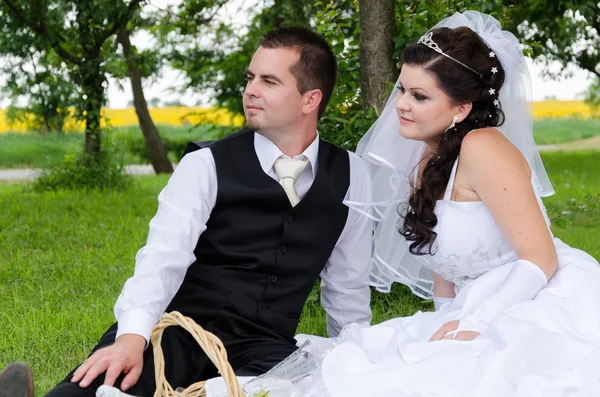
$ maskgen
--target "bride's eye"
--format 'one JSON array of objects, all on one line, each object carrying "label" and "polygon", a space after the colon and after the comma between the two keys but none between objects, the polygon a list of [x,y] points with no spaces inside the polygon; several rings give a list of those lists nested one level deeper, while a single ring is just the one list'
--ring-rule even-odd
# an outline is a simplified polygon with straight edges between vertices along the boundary
[{"label": "bride's eye", "polygon": [[416,93],[412,95],[418,100],[416,101],[422,101],[428,99],[427,97],[421,94]]},{"label": "bride's eye", "polygon": [[404,93],[405,91],[404,87],[400,84],[396,84],[396,88],[401,92]]}]

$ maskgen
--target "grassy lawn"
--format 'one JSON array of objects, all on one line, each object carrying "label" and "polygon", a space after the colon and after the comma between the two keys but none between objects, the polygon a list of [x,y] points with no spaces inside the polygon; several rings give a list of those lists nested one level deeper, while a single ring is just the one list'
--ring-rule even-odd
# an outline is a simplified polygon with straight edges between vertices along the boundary
[{"label": "grassy lawn", "polygon": [[[0,308],[0,368],[14,360],[26,361],[32,366],[36,375],[37,396],[42,395],[85,358],[102,333],[113,321],[112,308],[124,282],[132,273],[135,253],[145,242],[148,222],[156,210],[156,196],[168,178],[164,176],[139,178],[138,186],[125,193],[96,193],[66,192],[38,194],[27,191],[27,185],[0,184],[0,294],[2,301]],[[600,161],[600,152],[584,153],[545,153],[544,158],[558,194],[545,200],[551,216],[584,202],[586,194],[600,194],[600,175],[595,170]],[[553,232],[562,239],[600,259],[600,206],[595,204],[587,210],[564,216],[556,221]],[[374,294],[372,302],[375,323],[393,317],[430,309],[431,305],[410,294],[407,288],[396,284],[390,294]],[[325,334],[324,314],[315,296],[310,296],[298,332]]]},{"label": "grassy lawn", "polygon": [[590,138],[596,136],[600,136],[600,120],[582,120],[560,119],[543,119],[534,121],[534,139],[538,145],[558,144]]},{"label": "grassy lawn", "polygon": [[[60,160],[71,147],[83,145],[83,134],[73,134],[42,136],[34,134],[10,134],[0,135],[0,168],[35,168],[43,166],[48,163]],[[573,142],[596,136],[600,139],[600,120],[547,119],[534,121],[534,133],[536,142],[540,145],[559,144],[567,142]],[[168,144],[172,142],[177,143],[203,139],[214,139],[219,132],[208,130],[206,125],[195,129],[186,127],[158,126],[159,132],[167,144],[167,150],[172,161],[178,161],[181,151],[181,145]],[[114,141],[126,152],[125,157],[126,162],[133,164],[148,163],[139,152],[145,148],[143,138],[138,126],[132,126],[115,129],[112,135]],[[135,146],[136,150],[130,149],[131,145]]]},{"label": "grassy lawn", "polygon": [[[0,134],[0,169],[15,168],[38,168],[50,163],[58,163],[68,151],[83,145],[84,135],[80,133],[57,134],[45,136],[34,134]],[[178,161],[183,151],[180,145],[174,146],[171,142],[177,143],[181,142],[185,144],[190,141],[216,139],[220,130],[214,130],[207,126],[201,126],[197,128],[165,126],[157,126],[161,136],[165,142],[171,161]],[[133,164],[150,163],[140,155],[139,151],[145,151],[145,145],[143,136],[138,126],[115,128],[110,134],[112,140],[118,148],[124,151],[126,163]]]}]

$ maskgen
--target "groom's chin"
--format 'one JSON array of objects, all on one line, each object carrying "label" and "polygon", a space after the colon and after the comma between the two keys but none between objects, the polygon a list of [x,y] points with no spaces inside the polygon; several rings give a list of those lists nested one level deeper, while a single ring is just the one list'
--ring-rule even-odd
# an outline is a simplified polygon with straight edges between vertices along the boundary
[{"label": "groom's chin", "polygon": [[247,118],[246,121],[246,127],[256,132],[259,132],[260,130],[260,124],[258,121],[251,118]]}]

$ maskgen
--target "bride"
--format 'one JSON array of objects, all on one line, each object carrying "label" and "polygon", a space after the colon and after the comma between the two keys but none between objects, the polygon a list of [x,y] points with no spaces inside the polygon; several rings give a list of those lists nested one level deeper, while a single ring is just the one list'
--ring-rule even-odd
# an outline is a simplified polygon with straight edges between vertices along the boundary
[{"label": "bride", "polygon": [[[400,78],[381,116],[359,144],[358,153],[369,163],[374,185],[374,203],[346,202],[351,208],[369,215],[376,221],[371,281],[380,291],[388,291],[393,281],[408,285],[416,295],[435,300],[436,312],[421,312],[372,326],[357,324],[346,328],[336,340],[300,335],[303,348],[265,375],[246,384],[246,391],[270,388],[275,395],[347,397],[456,396],[600,396],[600,264],[588,254],[568,246],[552,236],[541,197],[554,194],[532,136],[528,71],[518,41],[492,17],[471,11],[446,18],[405,50]],[[272,385],[287,380],[287,389]]]}]

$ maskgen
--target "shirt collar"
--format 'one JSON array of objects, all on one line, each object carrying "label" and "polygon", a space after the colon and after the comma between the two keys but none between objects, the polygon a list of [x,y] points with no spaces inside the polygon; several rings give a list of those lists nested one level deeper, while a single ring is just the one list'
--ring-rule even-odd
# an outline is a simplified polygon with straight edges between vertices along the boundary
[{"label": "shirt collar", "polygon": [[[289,158],[289,156],[283,154],[279,148],[270,140],[261,134],[255,133],[254,136],[254,147],[261,166],[264,172],[268,174],[273,167],[275,161],[280,157]],[[317,169],[317,162],[319,146],[319,135],[318,132],[314,140],[304,151],[301,155],[294,157],[304,156],[308,159],[313,177],[314,179]]]}]

